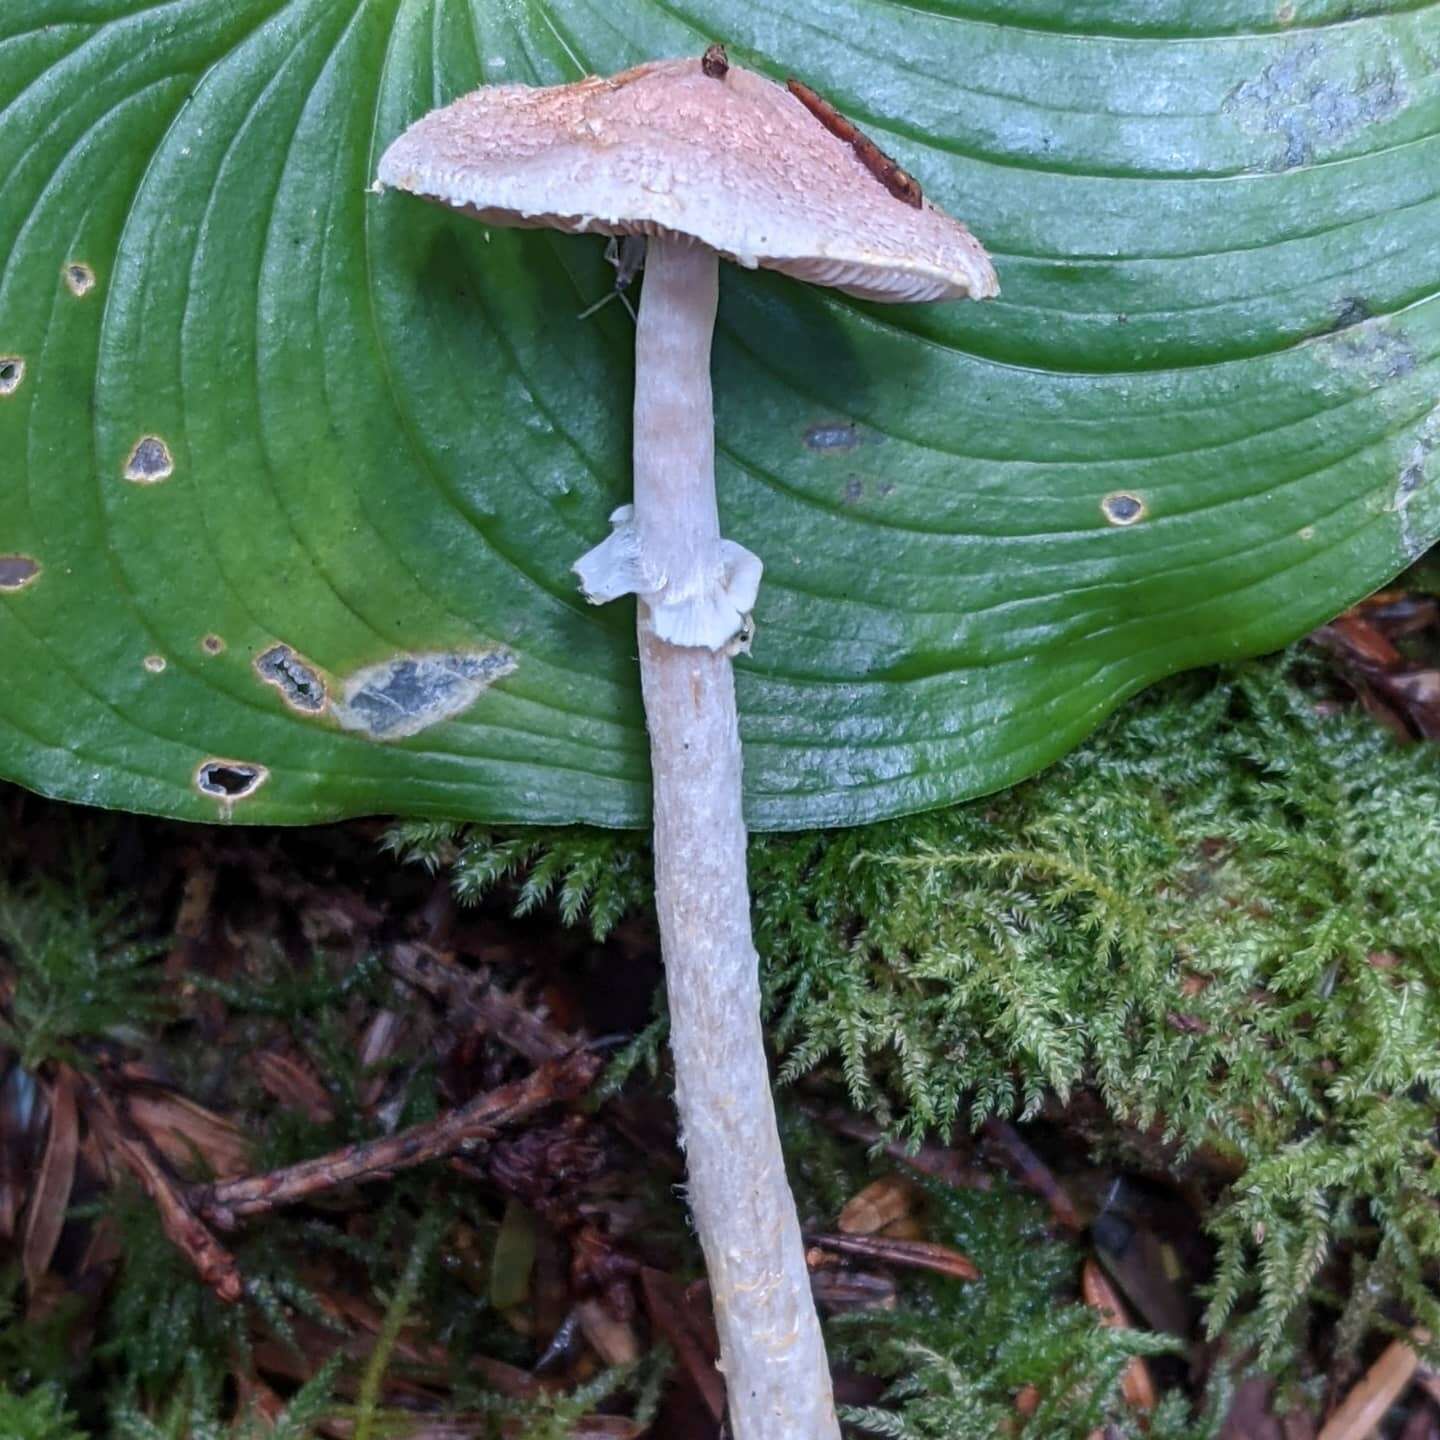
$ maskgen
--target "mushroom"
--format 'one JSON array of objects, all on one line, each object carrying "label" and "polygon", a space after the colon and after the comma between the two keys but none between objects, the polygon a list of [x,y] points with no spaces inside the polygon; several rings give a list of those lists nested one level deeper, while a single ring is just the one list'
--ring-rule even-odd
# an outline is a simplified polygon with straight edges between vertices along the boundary
[{"label": "mushroom", "polygon": [[378,180],[498,226],[547,227],[577,233],[647,237],[647,251],[636,333],[633,503],[613,512],[611,534],[575,564],[582,590],[595,604],[636,594],[641,680],[652,754],[656,899],[666,973],[676,1091],[689,1174],[689,1198],[709,1272],[736,1440],[800,1440],[838,1436],[830,1380],[778,1138],[760,1024],[758,962],[751,935],[738,732],[731,655],[747,647],[762,563],[749,549],[721,537],[714,483],[710,353],[721,256],[748,268],[764,267],[878,302],[991,297],[998,287],[985,251],[964,227],[924,199],[915,181],[806,85],[783,86],[729,63],[721,46],[700,59],[664,60],[563,86],[488,86],[422,118],[391,145],[380,161]]}]

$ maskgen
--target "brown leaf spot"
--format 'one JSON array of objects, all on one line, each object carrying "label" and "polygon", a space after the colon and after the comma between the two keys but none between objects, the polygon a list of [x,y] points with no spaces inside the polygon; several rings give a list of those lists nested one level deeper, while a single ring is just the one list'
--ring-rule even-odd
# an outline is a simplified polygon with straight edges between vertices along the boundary
[{"label": "brown leaf spot", "polygon": [[223,653],[226,648],[225,642],[219,634],[209,633],[204,636],[201,641],[201,647],[206,654],[213,656]]},{"label": "brown leaf spot", "polygon": [[1129,492],[1122,491],[1107,495],[1101,502],[1101,508],[1105,518],[1110,524],[1123,527],[1132,525],[1143,519],[1147,513],[1145,505],[1141,498]]},{"label": "brown leaf spot", "polygon": [[71,294],[78,298],[82,298],[92,290],[96,283],[96,276],[92,267],[82,262],[70,262],[63,268],[64,281]]},{"label": "brown leaf spot", "polygon": [[314,715],[324,711],[328,703],[327,687],[319,672],[287,645],[280,643],[270,647],[254,659],[254,668],[262,680],[278,689],[287,706],[303,714]]},{"label": "brown leaf spot", "polygon": [[133,448],[127,461],[123,473],[125,479],[142,484],[152,484],[165,480],[173,474],[174,464],[170,450],[164,441],[156,436],[148,435],[141,438]]}]

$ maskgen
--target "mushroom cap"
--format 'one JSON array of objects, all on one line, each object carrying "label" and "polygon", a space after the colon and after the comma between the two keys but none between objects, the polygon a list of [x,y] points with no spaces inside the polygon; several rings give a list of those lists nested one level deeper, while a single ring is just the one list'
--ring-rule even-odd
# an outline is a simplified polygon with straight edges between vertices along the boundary
[{"label": "mushroom cap", "polygon": [[993,296],[999,289],[988,256],[967,228],[927,201],[905,203],[861,161],[854,146],[835,133],[786,88],[735,64],[719,75],[705,73],[698,58],[652,61],[615,76],[544,88],[515,85],[485,87],[421,118],[390,146],[379,163],[378,182],[439,202],[493,225],[694,239],[748,268],[765,267],[870,300],[905,302]]}]

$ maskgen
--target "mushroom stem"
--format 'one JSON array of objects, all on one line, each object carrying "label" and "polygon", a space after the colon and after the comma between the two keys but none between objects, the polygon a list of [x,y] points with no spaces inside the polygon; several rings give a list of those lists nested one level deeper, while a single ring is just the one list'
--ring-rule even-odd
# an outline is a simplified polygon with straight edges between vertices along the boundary
[{"label": "mushroom stem", "polygon": [[649,241],[636,335],[634,411],[634,518],[640,550],[659,577],[662,605],[699,589],[719,555],[720,531],[714,479],[713,410],[710,376],[711,340],[718,295],[718,254],[706,245],[657,238]]},{"label": "mushroom stem", "polygon": [[717,296],[718,252],[697,241],[651,238],[644,293],[650,294],[649,318],[637,317],[635,417],[634,504],[614,511],[610,536],[575,563],[583,591],[592,602],[600,604],[632,592],[650,605],[650,626],[657,636],[680,647],[729,648],[744,627],[756,597],[762,566],[757,557],[740,545],[720,537],[713,476],[713,416],[709,378],[710,343]]},{"label": "mushroom stem", "polygon": [[[678,1108],[687,1160],[690,1205],[706,1257],[735,1440],[839,1440],[830,1376],[809,1282],[798,1221],[778,1136],[761,1025],[757,954],[752,940],[741,795],[741,755],[731,660],[725,649],[675,645],[657,635],[654,617],[664,598],[649,596],[638,607],[639,656],[653,767],[655,888],[668,995]],[[651,240],[638,316],[634,421],[636,527],[651,558],[713,555],[720,541],[714,486],[710,351],[717,292],[717,255],[706,246]]]}]

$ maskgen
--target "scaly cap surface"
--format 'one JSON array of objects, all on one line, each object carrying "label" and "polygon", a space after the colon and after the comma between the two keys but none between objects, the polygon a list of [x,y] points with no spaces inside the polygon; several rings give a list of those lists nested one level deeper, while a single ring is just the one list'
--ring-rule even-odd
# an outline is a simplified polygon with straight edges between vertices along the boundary
[{"label": "scaly cap surface", "polygon": [[893,194],[848,144],[784,87],[736,65],[713,75],[698,58],[649,62],[612,77],[543,88],[515,85],[486,87],[422,118],[390,146],[379,164],[378,181],[469,213],[491,225],[554,228],[575,232],[692,237],[744,266],[769,268],[871,300],[905,302],[993,296],[999,287],[985,251],[964,226],[924,199],[916,206]]}]

